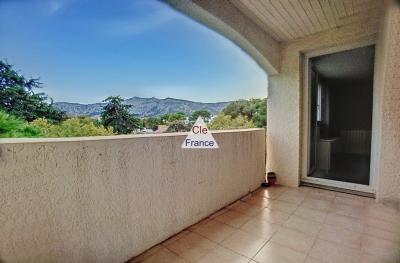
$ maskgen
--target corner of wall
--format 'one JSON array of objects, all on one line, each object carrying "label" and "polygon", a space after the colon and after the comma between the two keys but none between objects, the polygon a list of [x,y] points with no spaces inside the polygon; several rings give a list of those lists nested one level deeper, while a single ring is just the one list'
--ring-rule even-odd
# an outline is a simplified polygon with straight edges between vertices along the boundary
[{"label": "corner of wall", "polygon": [[378,67],[376,70],[376,83],[375,87],[379,89],[377,95],[377,114],[375,124],[378,130],[375,147],[379,153],[372,167],[376,177],[377,198],[379,202],[400,206],[400,164],[397,159],[400,154],[400,110],[398,106],[400,103],[400,76],[399,72],[400,62],[400,5],[392,1],[386,1],[385,16],[381,27],[380,38],[378,44]]}]

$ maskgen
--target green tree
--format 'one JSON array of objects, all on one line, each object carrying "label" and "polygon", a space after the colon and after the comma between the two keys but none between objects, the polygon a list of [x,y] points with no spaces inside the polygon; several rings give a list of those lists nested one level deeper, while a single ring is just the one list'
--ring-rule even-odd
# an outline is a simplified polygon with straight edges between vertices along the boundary
[{"label": "green tree", "polygon": [[27,122],[3,111],[0,111],[0,136],[1,138],[5,138],[28,137],[41,137],[42,135],[40,128],[35,125],[27,123]]},{"label": "green tree", "polygon": [[235,118],[231,118],[233,117],[229,115],[225,115],[222,111],[217,117],[212,120],[209,126],[210,130],[219,130],[228,129],[249,128],[254,128],[255,126],[253,122],[253,121],[247,119],[247,116],[239,115]]},{"label": "green tree", "polygon": [[46,118],[53,121],[59,122],[65,118],[65,113],[64,113],[52,106],[52,101],[50,104],[47,102],[48,98],[44,93],[35,93],[33,89],[41,88],[41,84],[38,79],[27,79],[23,76],[13,69],[11,65],[4,61],[0,60],[0,109],[27,121],[31,121],[37,118]]},{"label": "green tree", "polygon": [[267,124],[267,99],[257,99],[253,101],[253,105],[254,109],[253,110],[253,114],[252,121],[253,121],[255,126],[259,128],[265,128]]},{"label": "green tree", "polygon": [[73,117],[75,118],[70,118],[58,124],[54,124],[45,119],[38,119],[32,122],[35,126],[41,129],[44,137],[70,137],[93,136],[101,136],[114,135],[113,128],[111,127],[106,128],[97,121],[89,117]]},{"label": "green tree", "polygon": [[189,127],[182,122],[184,121],[177,120],[171,123],[166,131],[167,133],[178,132],[182,132],[189,131],[190,129],[190,127]]},{"label": "green tree", "polygon": [[195,111],[191,114],[190,119],[191,122],[195,122],[200,115],[204,120],[207,124],[208,123],[211,117],[211,115],[209,111],[205,110],[197,110],[199,111]]},{"label": "green tree", "polygon": [[144,118],[143,123],[144,121],[144,126],[148,129],[152,129],[153,131],[157,130],[159,125],[162,123],[160,118],[156,117],[147,117],[149,118]]},{"label": "green tree", "polygon": [[253,121],[256,126],[261,128],[266,126],[266,117],[267,119],[266,113],[267,99],[252,99],[248,100],[240,100],[230,103],[227,107],[222,110],[225,115],[230,115],[234,119],[241,115],[242,116],[246,116],[249,120]]},{"label": "green tree", "polygon": [[181,121],[185,120],[186,116],[185,113],[181,112],[177,112],[175,113],[168,113],[161,116],[162,123],[165,124],[170,124],[175,122],[176,121]]},{"label": "green tree", "polygon": [[104,110],[101,117],[102,124],[106,127],[113,127],[114,131],[115,131],[119,134],[127,134],[131,133],[136,129],[142,128],[143,124],[140,119],[131,114],[128,109],[133,106],[123,104],[123,99],[119,96],[110,96],[103,101],[109,103],[102,109]]}]

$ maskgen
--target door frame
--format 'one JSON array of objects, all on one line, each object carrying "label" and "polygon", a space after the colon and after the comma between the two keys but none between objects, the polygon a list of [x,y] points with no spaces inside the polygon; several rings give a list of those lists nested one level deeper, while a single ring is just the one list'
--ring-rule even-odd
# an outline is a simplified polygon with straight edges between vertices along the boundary
[{"label": "door frame", "polygon": [[[365,185],[338,181],[320,178],[317,178],[308,176],[310,153],[310,139],[309,141],[311,122],[310,124],[311,109],[310,98],[311,94],[310,90],[311,86],[310,84],[311,75],[310,64],[309,62],[311,58],[315,57],[349,50],[373,45],[375,46],[374,69],[374,75],[376,71],[376,41],[362,41],[344,45],[314,50],[302,53],[302,72],[301,91],[302,97],[301,101],[302,107],[302,112],[301,116],[302,120],[301,129],[302,133],[301,142],[301,162],[300,181],[316,184],[346,189],[375,194],[377,176],[373,165],[377,161],[374,159],[378,156],[377,147],[371,147],[370,170],[370,176],[369,185]],[[371,145],[375,145],[375,141],[377,130],[374,126],[374,113],[373,111],[372,116]],[[373,86],[373,97],[372,108],[374,112],[375,94],[375,86]]]}]

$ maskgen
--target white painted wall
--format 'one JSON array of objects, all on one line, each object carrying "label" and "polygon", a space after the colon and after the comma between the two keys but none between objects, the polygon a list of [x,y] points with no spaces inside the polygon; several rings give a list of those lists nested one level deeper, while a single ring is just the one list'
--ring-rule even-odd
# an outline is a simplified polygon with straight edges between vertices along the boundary
[{"label": "white painted wall", "polygon": [[390,203],[400,207],[400,164],[399,160],[400,152],[400,64],[400,7],[392,1],[384,1],[386,6],[384,19],[376,23],[366,24],[361,27],[355,25],[339,28],[291,42],[283,44],[280,74],[270,76],[268,105],[267,154],[267,170],[275,171],[278,176],[278,182],[287,185],[298,186],[300,176],[305,174],[307,169],[307,122],[306,97],[303,79],[303,72],[304,68],[303,59],[303,54],[315,54],[328,50],[337,51],[343,47],[355,47],[360,44],[376,42],[376,48],[374,85],[371,163],[371,187],[375,190],[378,201]]},{"label": "white painted wall", "polygon": [[380,201],[390,203],[396,205],[400,208],[400,164],[399,160],[400,152],[400,53],[400,6],[392,1],[386,1],[386,11],[381,28],[376,51],[376,58],[374,86],[374,121],[373,126],[377,128],[378,132],[374,135],[372,149],[376,149],[376,154],[372,160],[373,173],[376,174],[377,193],[377,197]]},{"label": "white painted wall", "polygon": [[123,262],[209,215],[258,187],[265,176],[265,133],[264,128],[217,132],[213,134],[220,147],[218,150],[184,150],[180,148],[186,134],[175,134],[57,139],[0,139],[0,262]]},{"label": "white painted wall", "polygon": [[307,113],[305,99],[307,95],[304,91],[303,75],[304,67],[304,55],[321,50],[336,49],[340,46],[351,45],[355,43],[367,42],[371,42],[375,41],[379,25],[379,21],[370,21],[361,27],[358,23],[337,28],[286,43],[282,43],[281,58],[281,70],[279,74],[269,76],[269,95],[267,108],[268,116],[267,139],[267,170],[276,172],[278,182],[285,185],[292,186],[299,186],[300,177],[307,171],[307,129],[308,131]]}]

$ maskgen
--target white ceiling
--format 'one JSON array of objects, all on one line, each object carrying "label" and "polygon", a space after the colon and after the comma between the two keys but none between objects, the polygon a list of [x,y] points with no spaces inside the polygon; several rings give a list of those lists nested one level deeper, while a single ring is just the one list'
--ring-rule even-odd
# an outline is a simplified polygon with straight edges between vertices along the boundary
[{"label": "white ceiling", "polygon": [[382,0],[230,0],[237,8],[255,22],[275,39],[279,42],[283,42],[299,38],[329,29],[363,21],[374,20],[378,20],[382,5]]},{"label": "white ceiling", "polygon": [[345,80],[356,80],[368,78],[373,76],[374,56],[374,46],[368,46],[370,47],[365,47],[331,54],[317,57],[311,59],[313,65],[320,74],[324,77],[328,79]]}]

